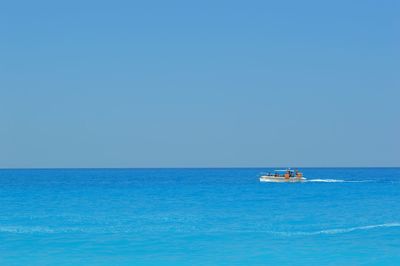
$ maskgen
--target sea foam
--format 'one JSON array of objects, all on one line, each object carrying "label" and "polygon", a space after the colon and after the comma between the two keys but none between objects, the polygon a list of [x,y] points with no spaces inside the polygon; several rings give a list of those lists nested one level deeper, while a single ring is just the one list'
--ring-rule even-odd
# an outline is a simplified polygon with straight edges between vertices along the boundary
[{"label": "sea foam", "polygon": [[330,235],[348,233],[355,231],[363,230],[367,230],[379,228],[381,228],[400,227],[400,223],[395,222],[397,223],[389,223],[370,225],[354,227],[345,228],[329,229],[314,231],[308,231],[310,232],[304,231],[285,232],[281,231],[268,231],[271,233],[278,234],[276,235],[291,236],[302,236],[323,235]]},{"label": "sea foam", "polygon": [[0,226],[0,233],[5,233],[26,234],[51,234],[58,233],[79,232],[84,232],[87,231],[80,228],[67,227],[59,228],[53,228],[41,226]]},{"label": "sea foam", "polygon": [[349,180],[331,179],[309,179],[311,180],[306,180],[306,182],[316,182],[333,183],[356,183],[371,182],[371,180]]}]

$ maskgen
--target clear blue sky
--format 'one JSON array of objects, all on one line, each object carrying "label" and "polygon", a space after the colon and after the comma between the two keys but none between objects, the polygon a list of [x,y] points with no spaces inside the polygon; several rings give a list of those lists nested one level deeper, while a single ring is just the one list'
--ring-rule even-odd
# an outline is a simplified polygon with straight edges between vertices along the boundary
[{"label": "clear blue sky", "polygon": [[0,12],[0,167],[108,167],[289,166],[400,166],[400,2],[383,0],[337,1],[37,1],[16,1],[2,1]]}]

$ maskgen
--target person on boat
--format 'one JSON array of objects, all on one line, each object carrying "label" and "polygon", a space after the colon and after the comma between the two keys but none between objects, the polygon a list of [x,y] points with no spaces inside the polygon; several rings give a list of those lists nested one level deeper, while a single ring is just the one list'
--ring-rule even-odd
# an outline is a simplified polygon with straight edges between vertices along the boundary
[{"label": "person on boat", "polygon": [[297,178],[302,178],[302,173],[300,172],[296,169],[296,173],[295,171],[296,175]]},{"label": "person on boat", "polygon": [[285,174],[284,175],[285,179],[289,179],[291,174],[290,175],[290,170],[286,170]]}]

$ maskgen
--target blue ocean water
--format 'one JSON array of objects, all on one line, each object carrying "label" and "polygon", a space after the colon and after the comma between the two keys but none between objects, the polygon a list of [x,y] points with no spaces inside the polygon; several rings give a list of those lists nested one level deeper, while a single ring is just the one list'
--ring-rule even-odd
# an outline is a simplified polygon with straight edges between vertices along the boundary
[{"label": "blue ocean water", "polygon": [[308,168],[302,169],[309,182],[301,183],[261,183],[258,179],[259,173],[273,169],[72,169],[0,170],[0,265],[247,265],[400,265],[400,168]]}]

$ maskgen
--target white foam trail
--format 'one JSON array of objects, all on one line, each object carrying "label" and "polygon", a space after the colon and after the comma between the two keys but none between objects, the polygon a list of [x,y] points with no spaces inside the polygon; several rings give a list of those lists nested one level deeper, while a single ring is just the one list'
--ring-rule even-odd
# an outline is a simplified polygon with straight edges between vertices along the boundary
[{"label": "white foam trail", "polygon": [[345,180],[329,179],[309,179],[311,180],[307,180],[307,182],[325,182],[330,183],[341,182],[345,182]]},{"label": "white foam trail", "polygon": [[330,179],[309,179],[311,180],[306,180],[306,182],[317,182],[334,183],[343,183],[341,182],[350,183],[356,183],[371,182],[371,180],[346,180]]},{"label": "white foam trail", "polygon": [[275,183],[296,183],[309,182],[313,182],[332,183],[358,183],[369,182],[373,182],[370,180],[349,180],[331,179],[307,179],[300,182],[296,181],[298,180],[292,181],[286,181],[282,180],[278,181],[270,180],[266,180],[260,179],[260,182]]},{"label": "white foam trail", "polygon": [[42,227],[34,227],[16,226],[4,226],[0,227],[0,232],[9,233],[54,233],[54,230],[48,228]]},{"label": "white foam trail", "polygon": [[84,232],[84,230],[77,228],[57,228],[53,229],[48,227],[34,226],[0,226],[0,233],[14,233],[21,234],[38,233],[42,233],[51,234],[56,233],[77,232]]},{"label": "white foam trail", "polygon": [[[0,233],[23,234],[46,234],[69,233],[132,233],[138,231],[134,228],[111,228],[107,227],[103,228],[86,228],[86,229],[75,227],[54,228],[37,226],[0,226]],[[329,229],[314,231],[282,231],[244,230],[245,231],[237,230],[229,231],[223,230],[207,229],[206,232],[211,233],[264,233],[287,237],[304,236],[327,235],[332,235],[348,233],[355,231],[368,230],[380,228],[387,228],[400,227],[400,223],[396,222],[392,223],[388,223],[344,228]],[[183,230],[178,230],[179,232],[184,233],[193,232],[199,230],[184,228]],[[160,230],[160,232],[166,232],[170,230]],[[172,231],[177,232],[174,228]],[[203,232],[200,228],[199,232]]]},{"label": "white foam trail", "polygon": [[279,235],[290,236],[301,236],[322,235],[330,235],[347,233],[360,230],[367,230],[379,228],[396,227],[400,227],[400,223],[387,223],[383,224],[371,225],[363,226],[346,228],[336,229],[329,229],[317,231],[307,232],[278,232],[274,232]]}]

